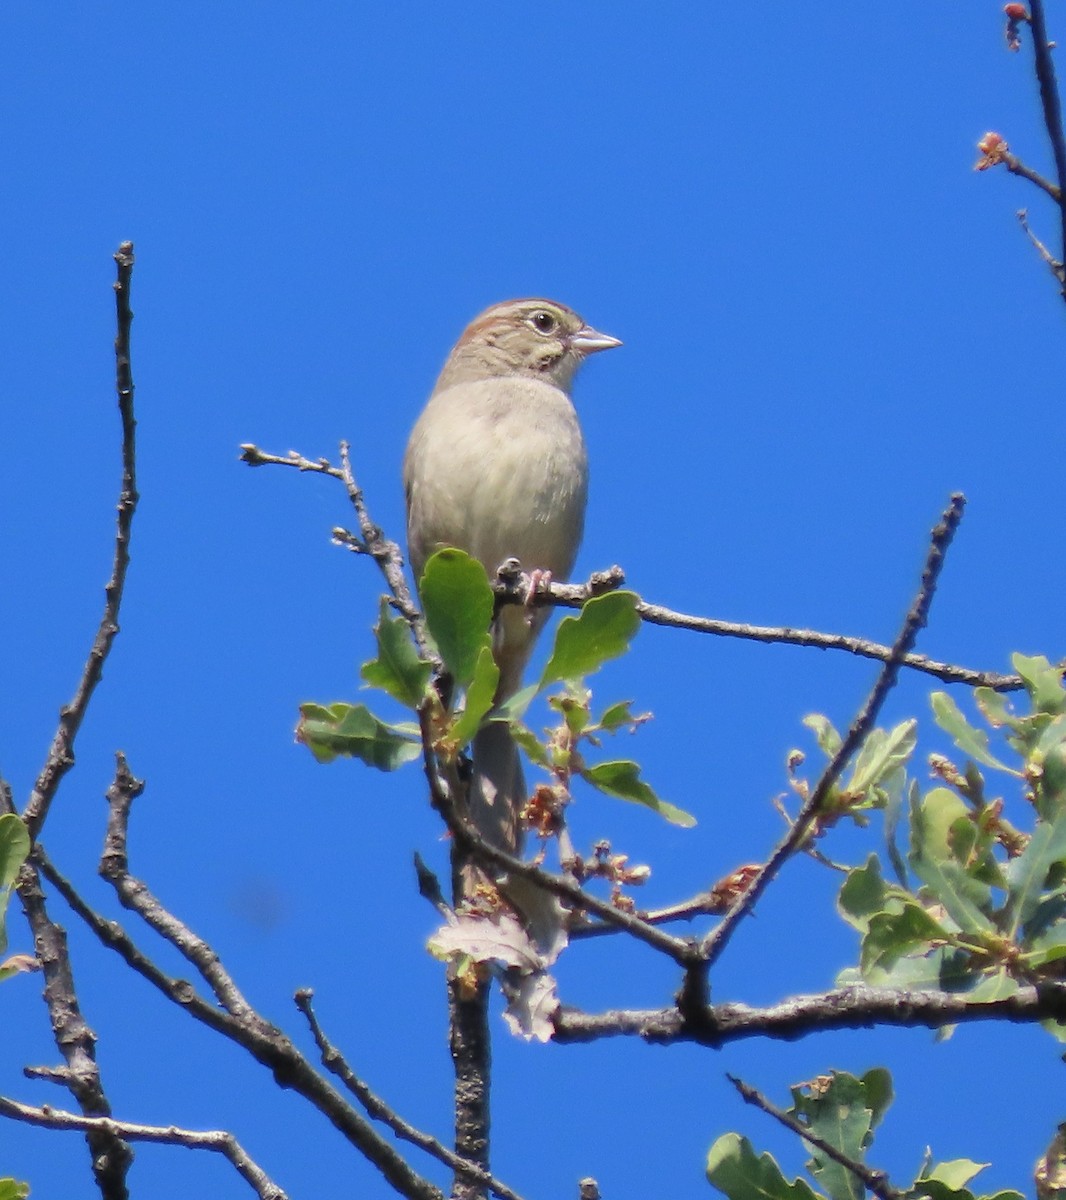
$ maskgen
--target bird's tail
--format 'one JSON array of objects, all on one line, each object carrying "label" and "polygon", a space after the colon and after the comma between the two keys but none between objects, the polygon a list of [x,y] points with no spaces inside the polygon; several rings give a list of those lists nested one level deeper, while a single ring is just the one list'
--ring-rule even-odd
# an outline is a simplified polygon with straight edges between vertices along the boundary
[{"label": "bird's tail", "polygon": [[517,747],[506,724],[500,721],[490,721],[476,734],[473,744],[473,778],[470,789],[470,816],[487,843],[513,854],[521,850],[521,829],[520,814],[527,800],[523,771]]}]

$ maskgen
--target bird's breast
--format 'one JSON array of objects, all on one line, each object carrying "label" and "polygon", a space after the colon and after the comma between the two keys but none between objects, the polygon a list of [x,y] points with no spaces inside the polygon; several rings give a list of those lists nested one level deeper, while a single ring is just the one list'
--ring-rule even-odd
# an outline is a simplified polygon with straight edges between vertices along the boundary
[{"label": "bird's breast", "polygon": [[485,380],[456,385],[434,395],[413,431],[405,459],[410,549],[416,572],[435,549],[455,545],[481,560],[491,575],[506,558],[517,557],[528,571],[539,567],[564,578],[573,566],[583,529],[588,473],[586,449],[574,409],[567,393],[538,379],[521,378]]}]

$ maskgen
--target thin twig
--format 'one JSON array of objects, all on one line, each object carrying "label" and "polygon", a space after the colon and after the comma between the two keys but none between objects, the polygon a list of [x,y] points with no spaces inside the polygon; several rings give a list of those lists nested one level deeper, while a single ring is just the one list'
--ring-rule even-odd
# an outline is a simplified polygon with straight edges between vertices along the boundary
[{"label": "thin twig", "polygon": [[1030,241],[1052,273],[1061,281],[1066,281],[1063,263],[1054,258],[1046,246],[1035,234],[1029,226],[1027,210],[1022,209],[1016,214],[1023,229]]},{"label": "thin twig", "polygon": [[727,1073],[727,1078],[734,1085],[745,1102],[756,1106],[848,1171],[865,1187],[882,1200],[901,1200],[904,1194],[893,1187],[886,1172],[871,1168],[847,1155],[815,1133],[808,1127],[774,1104],[756,1089],[734,1075]]},{"label": "thin twig", "polygon": [[[639,600],[635,609],[641,620],[651,624],[769,644],[788,644],[817,649],[842,651],[879,662],[887,662],[892,654],[892,647],[854,636],[781,626],[762,626],[682,613],[657,604]],[[619,567],[593,573],[586,582],[565,584],[553,582],[542,584],[531,596],[527,575],[498,579],[493,585],[498,602],[578,609],[591,597],[616,588],[624,584],[624,575]],[[1024,682],[1019,675],[985,671],[938,661],[921,654],[908,653],[902,661],[902,666],[930,675],[944,682],[986,687],[1003,692],[1023,689]],[[1060,666],[1066,670],[1066,661]]]},{"label": "thin twig", "polygon": [[240,460],[251,466],[276,465],[292,467],[300,471],[324,474],[343,481],[343,474],[340,469],[334,466],[325,457],[314,460],[307,459],[294,450],[283,456],[275,455],[264,451],[252,443],[240,444]]},{"label": "thin twig", "polygon": [[287,1200],[287,1195],[250,1157],[231,1133],[221,1130],[192,1130],[174,1126],[154,1126],[118,1120],[108,1117],[86,1117],[47,1106],[33,1107],[0,1095],[0,1115],[19,1120],[29,1124],[56,1130],[74,1130],[127,1140],[179,1146],[192,1149],[204,1149],[222,1154],[262,1200]]},{"label": "thin twig", "polygon": [[904,621],[891,653],[865,703],[788,831],[713,932],[706,938],[701,947],[703,961],[708,968],[719,958],[739,924],[752,910],[755,904],[785,862],[803,844],[821,813],[833,787],[850,760],[873,728],[881,708],[897,679],[903,660],[912,649],[919,632],[925,625],[946,551],[962,518],[965,498],[956,492],[931,536],[931,542],[916,597]]},{"label": "thin twig", "polygon": [[431,1155],[458,1174],[466,1176],[487,1187],[502,1200],[520,1200],[519,1196],[480,1165],[462,1158],[444,1146],[439,1140],[420,1130],[401,1118],[356,1075],[344,1057],[326,1036],[313,1009],[311,989],[301,989],[293,996],[296,1006],[306,1018],[325,1067],[342,1080],[372,1118],[382,1121],[400,1138],[410,1142]]},{"label": "thin twig", "polygon": [[220,1005],[239,1021],[252,1021],[255,1016],[254,1010],[244,997],[212,948],[167,910],[144,883],[129,873],[128,850],[128,825],[132,803],[144,790],[144,781],[134,778],[124,754],[116,754],[116,774],[107,792],[109,815],[104,847],[98,872],[114,888],[122,906],[136,913],[162,937],[176,948],[196,969],[214,993]]},{"label": "thin twig", "polygon": [[[723,902],[711,889],[686,900],[654,910],[637,910],[634,915],[649,925],[660,925],[683,920],[691,920],[700,916],[717,914],[723,911]],[[568,934],[571,941],[621,932],[621,927],[607,924],[599,921],[594,923],[576,921],[569,926]]]},{"label": "thin twig", "polygon": [[[351,503],[357,515],[360,530],[367,552],[378,564],[388,584],[401,615],[411,622],[417,637],[425,634],[421,627],[420,613],[411,596],[404,573],[404,560],[402,552],[398,544],[385,536],[382,530],[370,517],[362,490],[356,482],[351,464],[349,442],[341,441],[340,448],[342,477]],[[420,642],[420,648],[424,650],[424,643]]]},{"label": "thin twig", "polygon": [[337,526],[331,531],[334,542],[356,553],[373,558],[382,572],[392,597],[391,602],[410,627],[420,651],[424,657],[430,657],[421,613],[413,599],[404,574],[404,558],[399,545],[385,536],[383,531],[372,519],[367,508],[364,495],[355,478],[350,459],[350,444],[343,440],[340,444],[340,467],[333,466],[325,457],[315,460],[307,459],[294,450],[283,456],[271,454],[250,443],[242,444],[240,459],[252,466],[277,465],[330,476],[343,483],[357,518],[360,532],[356,534]]},{"label": "thin twig", "polygon": [[23,818],[32,839],[39,834],[60,783],[75,761],[75,741],[92,695],[102,676],[103,667],[119,629],[118,619],[129,561],[129,545],[133,518],[139,497],[136,487],[134,392],[130,356],[130,331],[133,315],[130,306],[130,286],[134,262],[133,243],[128,241],[121,244],[114,256],[117,267],[117,279],[114,285],[117,315],[117,332],[115,340],[116,389],[122,428],[122,479],[117,510],[116,534],[111,577],[105,587],[104,611],[72,700],[60,710],[60,720],[45,762],[23,814]]}]

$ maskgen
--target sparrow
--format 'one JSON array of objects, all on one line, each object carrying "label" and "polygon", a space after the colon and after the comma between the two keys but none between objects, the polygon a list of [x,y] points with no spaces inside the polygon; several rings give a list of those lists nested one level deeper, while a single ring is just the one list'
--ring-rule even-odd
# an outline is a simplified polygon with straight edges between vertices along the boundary
[{"label": "sparrow", "polygon": [[[403,465],[409,558],[417,581],[429,557],[440,548],[456,547],[482,562],[491,580],[505,561],[516,558],[526,573],[565,579],[573,567],[583,532],[588,483],[587,451],[570,392],[576,373],[588,355],[622,345],[618,338],[596,331],[565,305],[546,299],[519,299],[492,305],[469,324],[450,353],[408,442]],[[489,721],[474,737],[470,813],[483,838],[510,853],[520,849],[520,814],[527,801],[519,754],[505,723]],[[493,654],[501,672],[495,701],[499,705],[518,690],[536,638],[550,612],[507,605],[493,622]]]}]

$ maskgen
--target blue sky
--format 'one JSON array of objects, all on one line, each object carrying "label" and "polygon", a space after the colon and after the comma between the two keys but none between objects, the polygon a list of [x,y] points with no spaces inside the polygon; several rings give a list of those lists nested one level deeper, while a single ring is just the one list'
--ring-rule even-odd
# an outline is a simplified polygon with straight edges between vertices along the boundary
[{"label": "blue sky", "polygon": [[[593,466],[582,574],[617,561],[644,597],[688,612],[891,639],[913,591],[930,527],[955,488],[970,499],[921,648],[933,656],[1003,670],[1013,649],[1062,657],[1062,300],[1013,217],[1020,206],[1053,243],[1055,217],[1033,188],[1000,172],[973,174],[974,142],[993,128],[1034,168],[1049,170],[1029,56],[1005,51],[998,5],[603,6],[273,4],[87,5],[59,14],[16,3],[0,19],[5,305],[0,543],[4,684],[0,692],[0,768],[23,804],[96,627],[110,560],[118,466],[111,253],[124,237],[136,241],[134,349],[142,494],[121,633],[43,841],[98,908],[120,914],[95,872],[115,749],[148,781],[132,834],[133,869],[219,951],[252,1001],[310,1048],[290,994],[312,985],[323,1021],[363,1077],[413,1122],[447,1136],[450,1088],[439,965],[422,950],[435,916],[414,890],[412,851],[442,866],[447,855],[415,769],[389,779],[350,763],[321,768],[291,738],[300,701],[354,698],[381,587],[371,567],[329,545],[329,528],[351,521],[341,490],[329,481],[238,464],[239,442],[332,457],[345,437],[377,521],[402,534],[399,466],[406,437],[452,341],[480,308],[513,295],[548,294],[626,343],[588,366],[576,390]],[[662,1195],[707,1197],[702,1158],[717,1134],[739,1128],[797,1170],[803,1154],[732,1094],[727,1069],[775,1095],[827,1069],[890,1065],[898,1088],[876,1160],[906,1183],[923,1153],[992,1159],[986,1186],[1025,1186],[1062,1113],[1044,1104],[1061,1071],[1055,1046],[1037,1030],[968,1028],[941,1046],[921,1030],[836,1035],[707,1051],[616,1043],[574,1049],[516,1044],[497,1020],[495,1169],[527,1196],[570,1194],[586,1173],[617,1198],[653,1176]],[[656,713],[632,749],[662,794],[700,817],[696,831],[677,831],[621,804],[582,795],[574,815],[579,842],[603,836],[653,869],[649,905],[685,896],[766,852],[781,830],[770,800],[785,789],[784,760],[810,710],[846,724],[874,677],[870,665],[822,652],[732,642],[645,628],[631,657],[604,672],[597,693]],[[57,899],[52,911],[70,930],[80,993],[117,1117],[232,1129],[292,1195],[388,1194],[378,1176],[241,1054],[190,1024],[91,942]],[[856,949],[833,913],[834,879],[805,861],[791,865],[721,962],[714,996],[760,1002],[828,986]],[[559,971],[565,1000],[591,1008],[666,1003],[677,981],[648,952],[607,940],[574,949]],[[66,1094],[20,1076],[21,1065],[56,1060],[37,976],[1,988],[0,1093],[65,1106]],[[38,1197],[90,1194],[84,1145],[78,1137],[0,1126],[0,1170],[30,1179]],[[139,1195],[249,1194],[221,1160],[141,1145],[131,1182]],[[928,716],[928,683],[906,679],[886,717]],[[860,860],[877,832],[833,835],[829,853]]]}]

